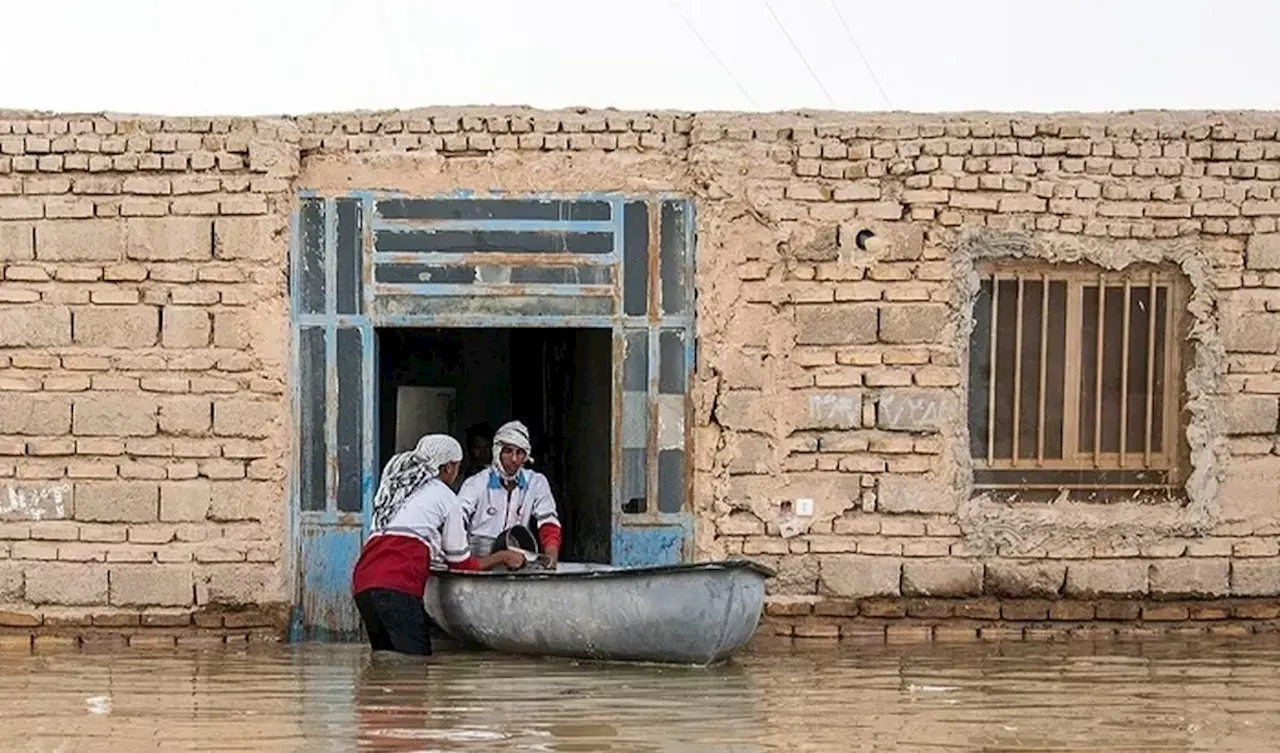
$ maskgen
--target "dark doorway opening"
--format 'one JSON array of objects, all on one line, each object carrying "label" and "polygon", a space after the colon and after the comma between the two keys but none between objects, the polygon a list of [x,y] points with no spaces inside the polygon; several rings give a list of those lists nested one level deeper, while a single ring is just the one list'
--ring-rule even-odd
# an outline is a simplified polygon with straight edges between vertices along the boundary
[{"label": "dark doorway opening", "polygon": [[387,328],[376,331],[379,360],[379,473],[393,454],[413,444],[423,433],[448,432],[466,446],[466,429],[482,422],[494,429],[510,419],[522,420],[531,430],[535,470],[547,476],[555,496],[564,534],[562,560],[609,563],[612,528],[611,440],[613,383],[611,330],[602,329],[458,328],[424,329]]}]

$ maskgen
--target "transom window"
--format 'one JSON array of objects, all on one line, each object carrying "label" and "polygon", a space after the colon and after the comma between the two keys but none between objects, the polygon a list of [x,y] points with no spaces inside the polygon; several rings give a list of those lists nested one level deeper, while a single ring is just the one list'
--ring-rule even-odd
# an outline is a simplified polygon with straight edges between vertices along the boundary
[{"label": "transom window", "polygon": [[1163,266],[1134,266],[1119,272],[1083,264],[995,262],[980,264],[981,287],[974,305],[970,350],[969,421],[975,485],[978,489],[1044,493],[1172,491],[1180,485],[1186,463],[1181,439],[1183,343],[1186,330],[1182,278],[1175,269]]}]

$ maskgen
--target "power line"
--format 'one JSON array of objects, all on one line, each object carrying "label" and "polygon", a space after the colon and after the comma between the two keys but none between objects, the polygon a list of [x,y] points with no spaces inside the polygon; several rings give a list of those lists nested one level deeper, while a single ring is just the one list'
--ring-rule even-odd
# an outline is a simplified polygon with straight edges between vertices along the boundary
[{"label": "power line", "polygon": [[890,100],[887,94],[870,65],[869,61],[840,10],[835,0],[829,1],[849,40],[861,59],[864,66],[883,99],[887,107],[892,108]]},{"label": "power line", "polygon": [[669,5],[676,14],[702,45],[724,72],[734,83],[754,109],[760,109],[758,104],[747,91],[741,82],[733,73],[726,63],[721,59],[693,25],[684,15],[673,0],[668,0]]},{"label": "power line", "polygon": [[822,83],[812,67],[773,9],[768,0],[761,0],[777,25],[815,82],[826,97],[829,103],[833,109],[838,109],[830,93]]}]

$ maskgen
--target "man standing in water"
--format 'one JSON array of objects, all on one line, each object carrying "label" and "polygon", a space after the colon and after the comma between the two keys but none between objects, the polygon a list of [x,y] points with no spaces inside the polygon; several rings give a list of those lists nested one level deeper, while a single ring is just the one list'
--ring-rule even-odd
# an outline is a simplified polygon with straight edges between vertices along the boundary
[{"label": "man standing in water", "polygon": [[519,421],[511,421],[498,429],[492,442],[492,465],[464,481],[458,495],[466,512],[472,552],[476,557],[490,554],[504,533],[517,526],[528,526],[531,519],[536,530],[539,547],[553,568],[558,561],[561,539],[561,528],[553,495],[547,477],[523,466],[532,462],[530,437],[527,427]]},{"label": "man standing in water", "polygon": [[372,531],[363,548],[352,575],[352,593],[373,650],[415,655],[430,655],[432,651],[423,596],[433,556],[440,558],[453,570],[486,570],[502,565],[514,570],[524,565],[524,557],[513,551],[499,552],[491,556],[477,557],[469,552],[463,509],[450,486],[456,479],[463,455],[461,445],[449,435],[425,435],[413,450],[394,456],[385,467],[373,505]]}]

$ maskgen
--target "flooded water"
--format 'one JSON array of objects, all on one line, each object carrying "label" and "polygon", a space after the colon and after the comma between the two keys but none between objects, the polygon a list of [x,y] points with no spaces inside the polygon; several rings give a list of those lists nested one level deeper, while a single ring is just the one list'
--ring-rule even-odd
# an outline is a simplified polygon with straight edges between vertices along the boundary
[{"label": "flooded water", "polygon": [[443,651],[428,665],[376,660],[355,646],[264,647],[184,653],[129,652],[0,656],[0,750],[5,751],[658,751],[989,751],[1280,751],[1280,642],[1267,638],[1211,642],[874,646],[829,644],[751,652],[724,666],[702,670],[584,663]]}]

